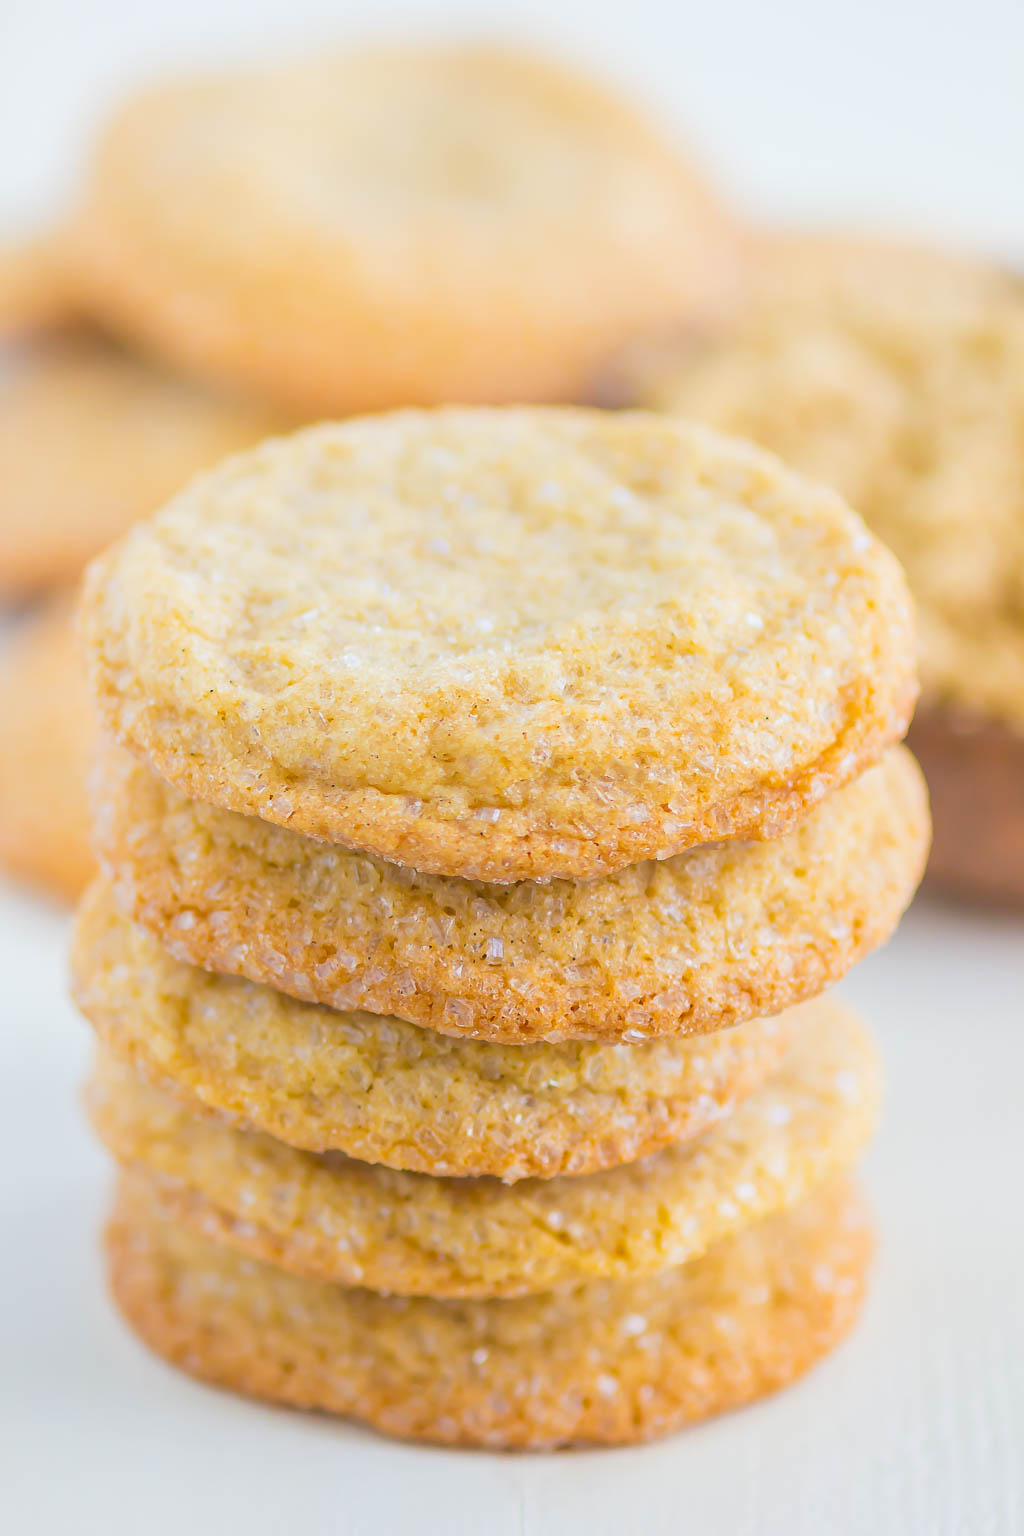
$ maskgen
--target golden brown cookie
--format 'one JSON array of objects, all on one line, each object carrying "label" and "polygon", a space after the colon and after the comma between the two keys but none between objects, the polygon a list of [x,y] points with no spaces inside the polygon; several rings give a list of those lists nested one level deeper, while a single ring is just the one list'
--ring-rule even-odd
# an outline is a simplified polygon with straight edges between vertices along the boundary
[{"label": "golden brown cookie", "polygon": [[313,428],[239,456],[197,482],[90,568],[82,620],[103,723],[185,794],[427,871],[506,883],[520,878],[590,877],[720,838],[779,835],[829,791],[854,778],[904,732],[915,694],[910,610],[901,571],[841,501],[746,445],[662,416],[577,410],[459,410],[401,414]]},{"label": "golden brown cookie", "polygon": [[95,867],[90,849],[86,781],[95,738],[94,718],[76,644],[71,597],[62,597],[24,623],[5,643],[0,658],[0,869],[66,901],[79,896]]},{"label": "golden brown cookie", "polygon": [[75,320],[77,307],[63,263],[60,237],[46,235],[19,241],[0,241],[0,338],[6,340],[68,324]]},{"label": "golden brown cookie", "polygon": [[1024,731],[959,709],[920,708],[911,726],[911,740],[926,772],[935,813],[936,835],[927,867],[930,885],[962,896],[1017,905],[1024,904]]},{"label": "golden brown cookie", "polygon": [[854,1323],[862,1299],[873,1240],[862,1203],[847,1181],[835,1181],[785,1213],[746,1229],[688,1265],[636,1280],[592,1283],[572,1291],[511,1300],[460,1302],[385,1296],[290,1276],[177,1225],[154,1188],[136,1177],[122,1180],[107,1239],[110,1279],[116,1303],[151,1349],[195,1376],[256,1397],[347,1415],[395,1436],[495,1448],[538,1448],[582,1442],[613,1444],[647,1440],[786,1386],[832,1348]]},{"label": "golden brown cookie", "polygon": [[129,101],[102,136],[68,243],[68,259],[84,298],[109,326],[184,368],[240,386],[306,415],[327,416],[413,404],[578,399],[598,360],[637,331],[722,307],[734,286],[739,244],[731,222],[694,171],[641,115],[610,91],[553,63],[491,48],[377,48],[229,74],[173,81]]},{"label": "golden brown cookie", "polygon": [[835,1172],[850,1167],[872,1132],[878,1107],[879,1067],[873,1042],[849,1012],[836,1002],[818,1001],[794,1029],[794,1041],[778,1073],[705,1134],[636,1162],[579,1177],[518,1181],[440,1178],[367,1164],[330,1153],[317,1156],[188,1109],[141,1079],[131,1066],[105,1055],[90,1090],[93,1126],[117,1159],[155,1175],[173,1199],[176,1218],[256,1257],[308,1276],[395,1293],[443,1296],[509,1296],[571,1286],[586,1280],[624,1278],[687,1262],[734,1232],[797,1202]]},{"label": "golden brown cookie", "polygon": [[646,402],[677,410],[761,443],[804,472],[838,488],[903,562],[918,607],[923,695],[930,706],[965,710],[1024,729],[1024,285],[1007,273],[939,251],[865,238],[820,236],[766,242],[758,287],[744,315],[714,342],[696,343],[659,365],[637,392]]},{"label": "golden brown cookie", "polygon": [[645,862],[591,882],[528,882],[499,886],[413,872],[371,855],[353,853],[259,820],[187,799],[128,753],[106,743],[93,782],[96,845],[120,904],[174,955],[217,972],[238,974],[329,1007],[389,1013],[449,1034],[508,1041],[567,1038],[635,1040],[712,1029],[782,1009],[823,990],[889,935],[919,881],[928,843],[928,813],[923,781],[909,753],[894,748],[879,765],[818,804],[793,830],[775,841],[698,848],[659,863]]},{"label": "golden brown cookie", "polygon": [[198,471],[271,432],[270,414],[232,402],[154,370],[94,336],[66,336],[17,351],[0,373],[0,598],[18,598],[74,579],[88,559],[142,516],[152,512]]},{"label": "golden brown cookie", "polygon": [[521,1046],[453,1039],[392,1017],[338,1012],[297,1002],[269,988],[224,978],[171,959],[154,939],[119,914],[101,884],[87,895],[77,923],[73,959],[75,997],[108,1048],[190,1104],[314,1152],[337,1150],[369,1162],[444,1175],[492,1175],[506,1179],[584,1173],[644,1155],[672,1141],[695,1135],[726,1114],[777,1067],[788,1038],[787,1018],[757,1020],[704,1038],[670,1039],[626,1047],[578,1042]]}]

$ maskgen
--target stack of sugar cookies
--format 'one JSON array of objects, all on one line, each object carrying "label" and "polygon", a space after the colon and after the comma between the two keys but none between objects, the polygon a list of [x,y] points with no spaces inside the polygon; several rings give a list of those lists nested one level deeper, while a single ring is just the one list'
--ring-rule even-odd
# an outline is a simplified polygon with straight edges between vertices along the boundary
[{"label": "stack of sugar cookies", "polygon": [[199,480],[92,567],[82,617],[96,701],[107,733],[96,784],[97,841],[104,872],[81,908],[74,954],[75,996],[100,1038],[89,1102],[95,1128],[123,1168],[107,1248],[117,1304],[151,1347],[189,1372],[247,1393],[351,1416],[401,1436],[501,1447],[632,1441],[658,1434],[781,1387],[819,1359],[851,1326],[864,1286],[871,1236],[849,1172],[874,1123],[879,1077],[871,1039],[842,1005],[818,994],[889,934],[918,881],[929,833],[922,783],[900,742],[915,695],[909,604],[899,567],[842,502],[755,449],[665,416],[519,408],[412,412],[311,429],[239,456]]}]

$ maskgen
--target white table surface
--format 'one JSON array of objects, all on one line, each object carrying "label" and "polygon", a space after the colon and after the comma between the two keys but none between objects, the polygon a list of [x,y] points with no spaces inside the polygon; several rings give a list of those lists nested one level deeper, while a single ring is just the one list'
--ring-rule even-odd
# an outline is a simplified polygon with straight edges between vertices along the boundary
[{"label": "white table surface", "polygon": [[[630,1531],[657,1536],[1017,1536],[1024,1531],[1024,921],[919,903],[890,947],[866,963],[842,989],[876,1022],[888,1062],[890,1092],[883,1129],[866,1168],[883,1235],[871,1301],[858,1334],[805,1382],[772,1401],[646,1449],[534,1458],[400,1447],[355,1428],[246,1404],[193,1384],[147,1356],[116,1320],[104,1296],[96,1240],[110,1171],[86,1132],[75,1097],[88,1056],[87,1031],[64,1000],[65,923],[54,911],[0,888],[0,1530],[7,1536],[208,1536],[344,1533],[348,1536],[593,1536]],[[773,0],[636,0],[612,6],[580,0],[179,0],[167,7],[122,0],[0,0],[0,225],[47,211],[72,174],[83,138],[115,89],[172,61],[386,27],[530,33],[620,72],[690,130],[749,209],[786,218],[870,218],[945,234],[1018,259],[1024,254],[1024,7],[1019,0]]]}]

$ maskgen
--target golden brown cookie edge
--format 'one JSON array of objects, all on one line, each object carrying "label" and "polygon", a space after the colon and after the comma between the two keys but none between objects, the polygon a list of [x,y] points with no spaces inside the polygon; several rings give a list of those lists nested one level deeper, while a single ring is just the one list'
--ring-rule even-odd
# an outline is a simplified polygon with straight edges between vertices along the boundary
[{"label": "golden brown cookie edge", "polygon": [[[709,1259],[721,1270],[729,1267],[730,1253],[766,1239],[781,1249],[775,1294],[733,1311],[731,1329],[715,1326],[714,1294],[689,1321],[691,1333],[701,1337],[704,1318],[710,1338],[705,1360],[681,1347],[671,1353],[647,1351],[632,1391],[621,1391],[622,1360],[592,1359],[581,1349],[577,1367],[553,1382],[550,1355],[542,1346],[527,1363],[520,1353],[498,1383],[488,1379],[494,1368],[471,1323],[480,1309],[430,1301],[398,1303],[410,1320],[411,1349],[415,1351],[418,1310],[444,1308],[461,1324],[465,1342],[457,1353],[447,1350],[443,1366],[428,1360],[402,1377],[402,1363],[389,1346],[383,1371],[374,1357],[378,1330],[370,1328],[367,1359],[353,1365],[349,1381],[339,1351],[330,1347],[330,1306],[350,1308],[352,1293],[284,1278],[285,1294],[321,1299],[329,1317],[308,1339],[240,1316],[214,1279],[199,1304],[160,1245],[173,1226],[159,1223],[145,1197],[123,1181],[105,1240],[112,1296],[126,1321],[153,1352],[201,1380],[256,1398],[348,1416],[395,1436],[452,1445],[529,1449],[576,1444],[626,1444],[648,1440],[774,1392],[798,1378],[850,1332],[862,1304],[873,1242],[862,1201],[849,1180],[840,1180],[797,1211],[733,1239]],[[273,1270],[233,1257],[227,1269],[271,1288],[281,1283]],[[624,1349],[635,1357],[627,1286],[620,1304]],[[363,1292],[369,1318],[389,1317],[395,1302]],[[217,1245],[199,1243],[194,1251],[216,1262]],[[694,1287],[694,1273],[708,1259],[696,1261],[681,1285]],[[519,1377],[523,1384],[515,1395],[506,1389]],[[483,1307],[518,1306],[501,1300]]]}]

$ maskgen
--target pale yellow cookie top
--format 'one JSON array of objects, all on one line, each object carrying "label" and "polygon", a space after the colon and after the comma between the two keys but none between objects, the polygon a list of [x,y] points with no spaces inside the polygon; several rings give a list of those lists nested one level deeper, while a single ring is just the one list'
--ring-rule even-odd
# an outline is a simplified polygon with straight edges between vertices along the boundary
[{"label": "pale yellow cookie top", "polygon": [[193,1374],[248,1394],[352,1416],[393,1435],[496,1448],[536,1448],[576,1442],[624,1443],[650,1438],[785,1386],[839,1340],[856,1316],[873,1244],[863,1204],[845,1179],[830,1182],[796,1207],[728,1239],[691,1264],[625,1281],[598,1281],[566,1291],[499,1301],[450,1301],[392,1296],[310,1280],[252,1260],[218,1239],[223,1235],[188,1199],[138,1173],[122,1176],[107,1237],[112,1291],[119,1306],[150,1347]]},{"label": "pale yellow cookie top", "polygon": [[275,424],[270,414],[185,383],[144,364],[97,337],[81,333],[18,348],[0,368],[0,598],[14,598],[74,580],[88,559],[140,517],[152,513],[200,469],[269,434]]},{"label": "pale yellow cookie top", "polygon": [[89,818],[86,785],[96,732],[84,671],[75,641],[72,597],[65,593],[43,607],[6,639],[0,651],[0,869],[66,902],[78,896],[95,869],[89,842]]},{"label": "pale yellow cookie top", "polygon": [[104,723],[181,790],[205,800],[430,871],[498,881],[555,876],[588,877],[720,837],[773,835],[871,762],[904,731],[915,693],[910,608],[900,568],[834,493],[814,487],[754,448],[665,416],[573,410],[447,410],[330,424],[262,445],[199,479],[90,569],[83,627]]},{"label": "pale yellow cookie top", "polygon": [[592,881],[492,885],[414,871],[184,797],[125,750],[104,742],[92,781],[95,843],[119,904],[176,956],[213,971],[240,975],[312,1002],[397,1016],[450,1034],[489,1040],[640,1039],[714,1029],[780,1009],[823,990],[890,934],[918,882],[927,852],[929,821],[924,780],[909,753],[896,747],[878,765],[824,799],[791,831],[772,841],[706,845],[657,863],[646,861]]},{"label": "pale yellow cookie top", "polygon": [[210,1115],[196,1114],[142,1079],[131,1065],[104,1054],[89,1095],[95,1128],[116,1157],[196,1194],[221,1220],[223,1235],[256,1255],[312,1276],[398,1293],[446,1296],[510,1296],[573,1285],[587,1279],[625,1277],[685,1263],[732,1233],[798,1202],[825,1179],[852,1164],[874,1127],[879,1091],[879,1065],[873,1042],[853,1016],[837,1002],[821,1002],[806,1015],[776,1075],[703,1135],[638,1161],[579,1177],[501,1183],[495,1179],[446,1179],[297,1150],[265,1135],[239,1131]]},{"label": "pale yellow cookie top", "polygon": [[127,102],[102,136],[68,240],[68,260],[86,300],[109,322],[175,360],[318,416],[454,400],[492,403],[576,398],[604,353],[637,330],[720,306],[734,285],[738,243],[731,222],[697,174],[652,125],[617,95],[567,69],[520,53],[477,47],[375,47],[218,75],[170,81]]},{"label": "pale yellow cookie top", "polygon": [[810,475],[836,486],[902,560],[917,602],[923,686],[931,703],[956,705],[1024,727],[1024,284],[1004,272],[938,251],[866,238],[820,236],[766,241],[759,282],[748,308],[730,332],[649,363],[639,394],[646,400],[755,439]]},{"label": "pale yellow cookie top", "polygon": [[622,1046],[579,1042],[520,1046],[454,1039],[397,1019],[363,1012],[342,1013],[296,1001],[270,988],[233,980],[175,960],[151,937],[118,913],[107,888],[99,882],[86,896],[76,924],[72,966],[76,1000],[111,1053],[130,1061],[193,1108],[205,1107],[244,1127],[258,1129],[310,1151],[339,1150],[366,1161],[441,1175],[491,1175],[510,1180],[532,1175],[579,1174],[626,1161],[703,1130],[727,1113],[777,1066],[789,1037],[791,1015],[759,1020],[709,1036]]}]

